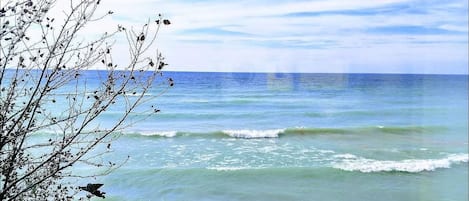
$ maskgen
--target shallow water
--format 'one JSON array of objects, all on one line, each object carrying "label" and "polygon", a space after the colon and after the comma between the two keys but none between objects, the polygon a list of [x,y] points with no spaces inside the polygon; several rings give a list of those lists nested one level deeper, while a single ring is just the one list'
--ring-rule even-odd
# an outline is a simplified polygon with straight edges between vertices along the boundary
[{"label": "shallow water", "polygon": [[[130,159],[124,166],[107,176],[96,180],[104,183],[103,189],[111,200],[451,200],[467,200],[468,179],[468,90],[467,75],[389,75],[367,74],[289,74],[235,73],[176,73],[168,72],[167,76],[173,77],[176,86],[162,96],[147,104],[156,105],[162,112],[131,128],[127,129],[113,145],[113,153],[106,156],[106,160],[123,161],[129,155]],[[104,117],[112,119],[114,114],[120,114],[120,110],[113,110]],[[148,96],[158,94],[155,88]],[[92,70],[88,76],[93,76]]]}]

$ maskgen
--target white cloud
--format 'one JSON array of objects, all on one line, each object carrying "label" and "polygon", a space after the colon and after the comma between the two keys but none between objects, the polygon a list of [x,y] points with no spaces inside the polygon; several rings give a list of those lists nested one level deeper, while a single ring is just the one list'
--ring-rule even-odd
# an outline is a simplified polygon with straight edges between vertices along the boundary
[{"label": "white cloud", "polygon": [[[104,13],[111,9],[116,13],[111,17],[87,27],[87,36],[115,29],[116,23],[136,27],[145,23],[148,18],[155,19],[158,13],[162,13],[171,19],[172,25],[163,29],[157,45],[167,56],[167,60],[171,65],[169,70],[210,71],[249,71],[364,72],[380,72],[467,73],[467,3],[462,0],[454,0],[446,2],[411,0],[347,0],[289,1],[276,2],[270,1],[214,1],[194,2],[182,0],[173,1],[165,0],[141,0],[135,1],[113,0],[104,0],[99,12]],[[285,17],[292,13],[307,13],[302,17]],[[125,45],[119,43],[116,48],[121,52],[125,52]],[[386,12],[380,13],[378,8],[389,8]],[[437,69],[437,66],[446,66],[445,70]]]}]

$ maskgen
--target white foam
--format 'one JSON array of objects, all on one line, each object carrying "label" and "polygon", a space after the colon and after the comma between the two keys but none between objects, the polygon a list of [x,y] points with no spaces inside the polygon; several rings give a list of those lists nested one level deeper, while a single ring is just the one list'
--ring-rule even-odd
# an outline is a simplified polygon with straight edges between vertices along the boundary
[{"label": "white foam", "polygon": [[248,169],[248,167],[209,167],[206,169],[221,171],[232,171],[241,170]]},{"label": "white foam", "polygon": [[232,137],[241,138],[276,138],[280,135],[278,134],[285,132],[285,129],[276,129],[272,130],[225,130],[222,132]]},{"label": "white foam", "polygon": [[152,132],[148,131],[144,131],[144,132],[139,133],[144,136],[153,136],[170,137],[174,137],[178,134],[177,133],[176,131],[158,131]]},{"label": "white foam", "polygon": [[354,159],[358,157],[352,154],[337,154],[339,155],[335,155],[332,157],[337,158],[350,159]]},{"label": "white foam", "polygon": [[266,167],[258,167],[240,166],[214,166],[212,167],[208,167],[205,169],[220,171],[230,171],[247,170],[254,170],[263,169]]},{"label": "white foam", "polygon": [[393,171],[410,172],[412,173],[426,171],[433,171],[438,168],[450,168],[452,164],[467,163],[469,159],[469,154],[450,154],[446,158],[438,159],[411,159],[399,161],[385,161],[362,158],[362,157],[353,158],[345,159],[333,165],[333,168],[335,168],[347,171],[358,171],[366,173],[373,172],[386,172]]},{"label": "white foam", "polygon": [[335,151],[329,150],[318,150],[319,153],[324,154],[331,153],[335,153]]}]

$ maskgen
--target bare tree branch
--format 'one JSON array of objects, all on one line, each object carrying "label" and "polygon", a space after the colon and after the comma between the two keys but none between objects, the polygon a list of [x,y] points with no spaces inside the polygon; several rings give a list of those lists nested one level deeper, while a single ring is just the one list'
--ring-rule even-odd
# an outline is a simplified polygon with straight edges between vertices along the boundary
[{"label": "bare tree branch", "polygon": [[[56,16],[48,16],[56,2],[52,0],[1,0],[0,5],[0,157],[0,200],[42,200],[46,199],[63,200],[76,199],[78,188],[71,183],[63,181],[67,178],[86,178],[106,174],[123,164],[101,160],[110,150],[111,143],[118,132],[151,115],[154,108],[141,108],[152,99],[159,96],[172,86],[172,79],[163,79],[161,71],[165,65],[163,56],[159,52],[153,57],[145,56],[155,41],[161,25],[162,16],[158,15],[157,23],[151,24],[149,19],[138,32],[119,25],[116,31],[103,34],[95,39],[79,39],[79,35],[87,23],[101,20],[112,12],[94,18],[95,12],[101,0],[70,0],[68,10],[63,10],[64,20],[57,25]],[[119,34],[124,34],[127,39],[129,47],[129,62],[121,65],[121,69],[114,63],[112,49],[113,42],[109,40]],[[72,167],[77,163],[98,168],[107,167],[104,172],[85,175],[72,174]],[[96,124],[107,112],[119,106],[123,112],[111,124],[103,125]],[[166,84],[156,96],[146,97],[147,92],[159,78]],[[93,80],[89,83],[87,69],[98,67],[107,70],[98,72],[99,80]],[[129,121],[129,116],[142,110],[145,114],[136,119]],[[37,137],[37,132],[52,131],[46,139]],[[103,145],[107,147],[104,151],[95,152],[98,145]]]}]

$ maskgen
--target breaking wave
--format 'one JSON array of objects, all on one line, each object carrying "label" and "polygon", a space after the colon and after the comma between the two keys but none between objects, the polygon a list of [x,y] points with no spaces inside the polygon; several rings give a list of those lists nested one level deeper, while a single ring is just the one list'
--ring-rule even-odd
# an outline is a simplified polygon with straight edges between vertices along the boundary
[{"label": "breaking wave", "polygon": [[177,131],[154,131],[156,132],[148,131],[140,131],[142,132],[132,133],[126,133],[129,135],[136,135],[147,136],[164,137],[169,137],[169,138],[177,136]]},{"label": "breaking wave", "polygon": [[308,135],[335,134],[368,134],[366,133],[398,134],[432,133],[441,131],[445,128],[434,126],[373,126],[369,127],[361,127],[339,128],[310,128],[300,127],[290,128],[255,130],[257,129],[230,129],[218,131],[201,132],[171,131],[139,131],[129,132],[126,134],[135,134],[138,136],[172,137],[181,136],[194,136],[206,138],[217,137],[227,137],[251,139],[252,138],[277,138],[283,136]]},{"label": "breaking wave", "polygon": [[273,130],[227,130],[221,131],[224,133],[232,137],[239,138],[276,138],[280,136],[278,135],[286,131],[284,130],[286,129],[277,129]]},{"label": "breaking wave", "polygon": [[335,158],[342,158],[342,161],[337,163],[333,165],[333,168],[339,169],[347,171],[357,171],[365,173],[376,172],[404,172],[415,173],[425,171],[433,171],[439,168],[450,168],[454,164],[467,163],[469,159],[469,154],[453,154],[449,155],[445,158],[437,159],[410,159],[398,161],[382,160],[378,160],[362,158],[351,154],[344,154],[342,155],[336,155]]}]

